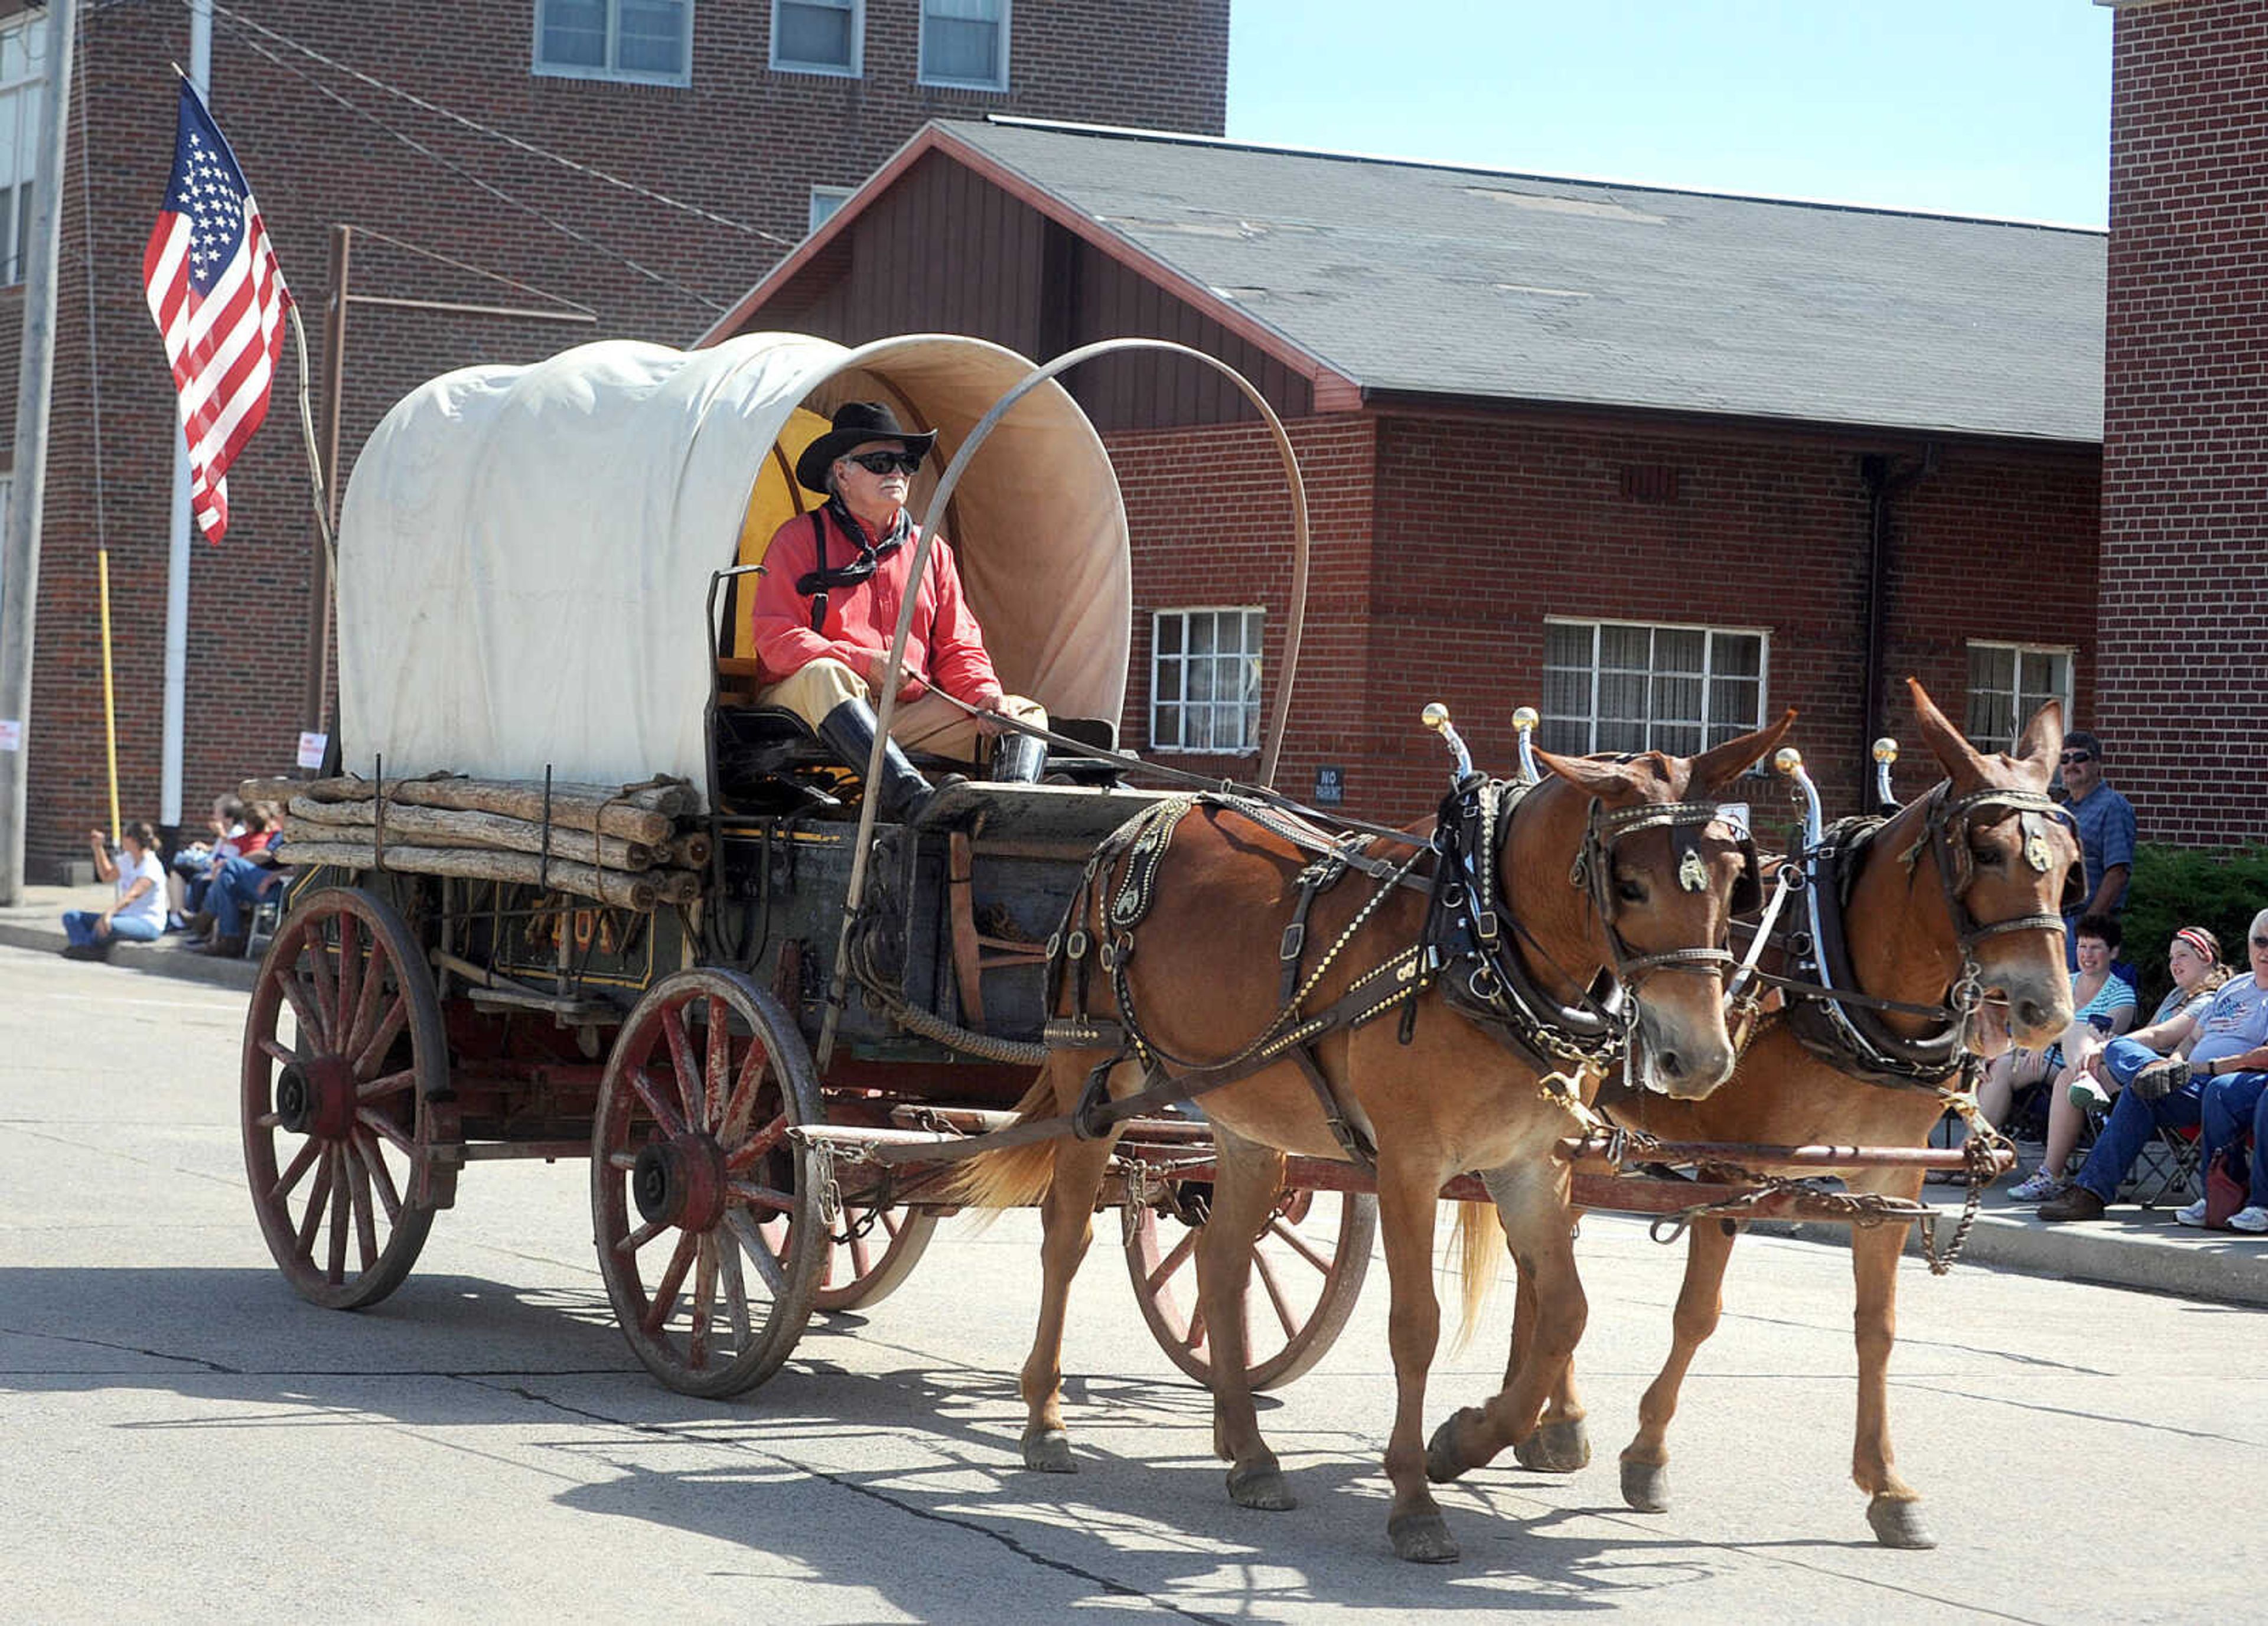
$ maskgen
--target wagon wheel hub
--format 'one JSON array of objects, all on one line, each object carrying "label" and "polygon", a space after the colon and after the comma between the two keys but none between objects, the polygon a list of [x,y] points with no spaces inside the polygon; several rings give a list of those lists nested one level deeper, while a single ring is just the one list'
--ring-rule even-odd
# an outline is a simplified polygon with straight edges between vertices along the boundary
[{"label": "wagon wheel hub", "polygon": [[723,1150],[714,1137],[705,1134],[692,1134],[648,1143],[637,1154],[630,1181],[633,1198],[640,1214],[649,1224],[671,1225],[698,1232],[711,1230],[721,1222],[725,1210],[726,1174]]},{"label": "wagon wheel hub", "polygon": [[323,1056],[292,1063],[282,1070],[276,1083],[275,1106],[282,1127],[291,1133],[335,1140],[347,1135],[354,1125],[358,1098],[351,1069],[342,1056]]}]

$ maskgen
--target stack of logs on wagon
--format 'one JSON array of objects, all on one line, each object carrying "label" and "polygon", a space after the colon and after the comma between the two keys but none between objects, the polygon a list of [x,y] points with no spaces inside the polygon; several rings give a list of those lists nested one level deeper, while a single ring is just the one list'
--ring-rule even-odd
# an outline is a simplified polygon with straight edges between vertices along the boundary
[{"label": "stack of logs on wagon", "polygon": [[483,879],[543,887],[638,911],[696,901],[711,852],[711,836],[692,827],[699,799],[691,784],[669,778],[630,787],[437,776],[417,778],[247,781],[239,791],[246,799],[270,801],[287,809],[280,861],[297,866],[324,865]]}]

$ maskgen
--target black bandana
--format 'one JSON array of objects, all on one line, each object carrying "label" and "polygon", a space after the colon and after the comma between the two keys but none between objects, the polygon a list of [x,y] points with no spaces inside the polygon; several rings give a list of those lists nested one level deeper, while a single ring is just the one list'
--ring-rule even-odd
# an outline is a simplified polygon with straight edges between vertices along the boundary
[{"label": "black bandana", "polygon": [[[814,518],[816,548],[815,568],[798,579],[795,591],[801,596],[822,599],[830,588],[857,585],[871,578],[881,561],[902,547],[909,538],[911,528],[907,511],[901,507],[888,533],[877,543],[838,497],[832,497]],[[858,544],[858,555],[840,568],[829,569],[827,557],[826,521],[822,516],[831,516],[838,526]]]}]

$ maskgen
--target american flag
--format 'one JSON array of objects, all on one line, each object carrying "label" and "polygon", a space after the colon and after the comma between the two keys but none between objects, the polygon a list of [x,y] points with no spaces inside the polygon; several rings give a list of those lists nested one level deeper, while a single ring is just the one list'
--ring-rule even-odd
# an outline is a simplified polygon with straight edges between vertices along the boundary
[{"label": "american flag", "polygon": [[265,417],[290,300],[256,203],[225,140],[189,83],[180,85],[175,159],[167,193],[145,247],[144,272],[147,301],[163,337],[177,386],[180,416],[189,451],[192,511],[208,542],[219,542],[229,521],[225,473]]}]

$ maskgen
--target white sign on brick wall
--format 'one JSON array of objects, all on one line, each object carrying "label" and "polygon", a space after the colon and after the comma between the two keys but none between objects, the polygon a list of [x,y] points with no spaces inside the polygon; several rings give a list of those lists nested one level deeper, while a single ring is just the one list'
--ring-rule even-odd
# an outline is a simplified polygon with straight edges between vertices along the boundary
[{"label": "white sign on brick wall", "polygon": [[0,719],[0,751],[18,752],[22,747],[22,723],[17,719]]},{"label": "white sign on brick wall", "polygon": [[302,732],[298,736],[297,766],[308,769],[320,769],[329,741],[327,732]]}]

